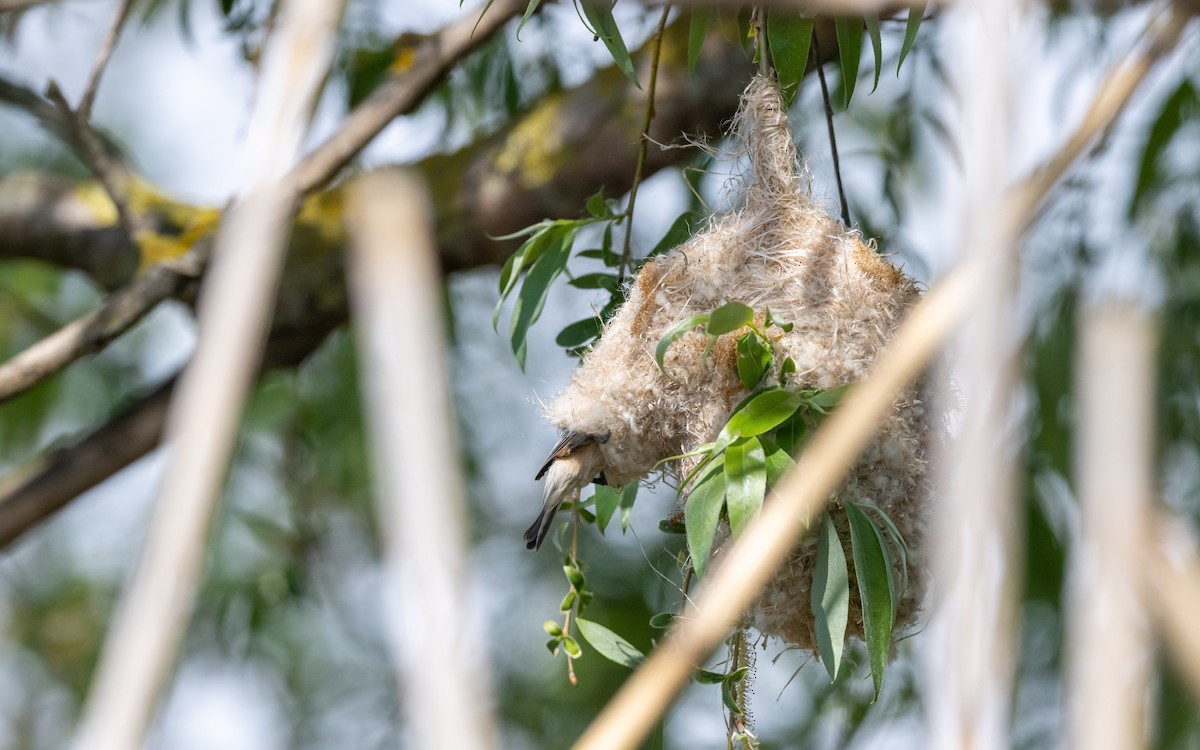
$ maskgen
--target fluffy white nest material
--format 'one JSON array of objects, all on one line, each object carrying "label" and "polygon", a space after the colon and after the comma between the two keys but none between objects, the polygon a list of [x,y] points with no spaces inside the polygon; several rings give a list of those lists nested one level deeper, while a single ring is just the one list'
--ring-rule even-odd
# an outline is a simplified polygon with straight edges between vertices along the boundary
[{"label": "fluffy white nest material", "polygon": [[[757,76],[746,90],[734,133],[747,150],[750,168],[740,206],[712,220],[705,230],[642,268],[622,306],[576,372],[569,386],[547,406],[548,418],[563,431],[611,436],[602,446],[606,479],[616,487],[643,478],[663,458],[684,453],[714,438],[746,391],[736,373],[736,332],[722,336],[705,360],[706,334],[696,329],[670,346],[661,372],[653,359],[656,346],[668,327],[689,316],[710,311],[733,299],[795,324],[790,334],[771,327],[777,353],[776,367],[788,355],[797,363],[793,387],[826,389],[862,380],[919,294],[913,282],[812,201],[775,81]],[[926,413],[917,387],[901,395],[835,497],[882,508],[890,515],[909,546],[909,586],[898,601],[898,625],[914,620],[924,581],[921,547],[926,496]],[[810,534],[765,590],[753,615],[757,629],[803,648],[816,649],[808,597],[817,544]],[[857,594],[852,581],[851,634],[862,634],[862,623]],[[848,543],[844,513],[835,509],[835,523]]]}]

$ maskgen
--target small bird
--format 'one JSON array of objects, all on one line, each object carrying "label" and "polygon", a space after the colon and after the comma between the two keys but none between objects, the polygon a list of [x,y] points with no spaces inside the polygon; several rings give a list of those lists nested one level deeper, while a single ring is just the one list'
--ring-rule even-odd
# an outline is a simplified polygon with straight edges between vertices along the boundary
[{"label": "small bird", "polygon": [[528,550],[537,550],[542,545],[558,510],[564,500],[590,482],[605,483],[603,474],[604,460],[600,445],[608,441],[609,435],[599,435],[568,432],[560,439],[537,474],[535,480],[545,479],[543,494],[543,505],[536,519],[523,535]]}]

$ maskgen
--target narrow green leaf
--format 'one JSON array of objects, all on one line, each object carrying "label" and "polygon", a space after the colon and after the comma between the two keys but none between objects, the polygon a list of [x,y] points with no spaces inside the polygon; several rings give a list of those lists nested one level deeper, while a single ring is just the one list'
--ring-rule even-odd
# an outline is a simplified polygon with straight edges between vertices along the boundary
[{"label": "narrow green leaf", "polygon": [[571,279],[569,284],[579,289],[603,289],[610,292],[615,291],[618,285],[618,280],[616,275],[607,273],[599,272],[595,273],[584,274]]},{"label": "narrow green leaf", "polygon": [[743,712],[737,701],[733,691],[733,683],[723,679],[722,684],[722,700],[725,707],[731,716],[742,716]]},{"label": "narrow green leaf", "polygon": [[763,345],[761,337],[755,331],[749,331],[738,338],[736,353],[736,366],[740,380],[747,390],[754,390],[759,384],[769,369],[774,357],[773,353],[768,347]]},{"label": "narrow green leaf", "polygon": [[676,619],[676,615],[671,612],[664,612],[656,614],[650,618],[649,625],[655,629],[666,629],[671,627],[674,623]]},{"label": "narrow green leaf", "polygon": [[902,577],[900,585],[896,592],[896,604],[901,599],[908,588],[908,547],[906,542],[888,513],[877,506],[864,504],[864,508],[876,514],[899,551],[900,557]]},{"label": "narrow green leaf", "polygon": [[706,568],[724,499],[725,489],[723,458],[717,458],[702,479],[692,488],[685,504],[685,522],[688,547],[697,576],[702,577]]},{"label": "narrow green leaf", "polygon": [[611,4],[606,0],[580,0],[580,5],[588,21],[597,35],[608,49],[618,67],[637,88],[641,89],[629,52],[613,17]]},{"label": "narrow green leaf", "polygon": [[819,532],[817,555],[810,595],[810,606],[815,619],[815,633],[821,658],[832,681],[836,680],[844,649],[849,609],[849,581],[846,557],[831,516],[825,512]]},{"label": "narrow green leaf", "polygon": [[621,494],[608,485],[596,485],[594,491],[597,526],[603,535],[609,522],[620,504]]},{"label": "narrow green leaf", "polygon": [[858,76],[862,45],[863,21],[862,17],[838,17],[834,22],[839,51],[839,64],[842,77],[843,103],[844,110],[849,106]]},{"label": "narrow green leaf", "polygon": [[756,437],[748,440],[735,442],[726,449],[724,465],[725,469],[726,503],[732,535],[737,538],[748,523],[759,512],[765,496],[767,479],[764,447]]},{"label": "narrow green leaf", "polygon": [[1150,195],[1152,187],[1163,182],[1161,166],[1162,158],[1173,137],[1187,120],[1196,118],[1200,113],[1200,100],[1190,81],[1185,78],[1170,96],[1165,100],[1159,113],[1151,127],[1143,150],[1137,179],[1129,207],[1129,217],[1133,218],[1141,206]]},{"label": "narrow green leaf", "polygon": [[664,369],[663,359],[667,350],[671,344],[693,329],[709,322],[710,315],[706,313],[692,316],[677,323],[667,330],[657,345],[655,353],[655,360],[660,370]]},{"label": "narrow green leaf", "polygon": [[702,669],[697,669],[694,674],[694,679],[701,684],[721,684],[725,682],[726,674]]},{"label": "narrow green leaf", "polygon": [[530,0],[522,17],[517,29],[516,34],[518,41],[520,41],[520,33],[526,23],[536,10],[539,5],[541,0]]},{"label": "narrow green leaf", "polygon": [[610,629],[593,621],[577,617],[576,622],[583,637],[598,653],[613,662],[632,669],[637,667],[645,658],[642,652],[621,636]]},{"label": "narrow green leaf", "polygon": [[706,331],[711,335],[716,336],[731,332],[741,327],[754,324],[754,313],[753,309],[742,303],[735,301],[729,301],[712,312]]},{"label": "narrow green leaf", "polygon": [[808,64],[811,39],[814,25],[814,19],[797,17],[785,11],[771,11],[768,16],[767,31],[769,45],[778,76],[785,106],[790,106],[797,94]]},{"label": "narrow green leaf", "polygon": [[824,413],[832,409],[841,403],[852,384],[847,384],[824,390],[818,391],[808,399],[808,403],[820,412]]},{"label": "narrow green leaf", "polygon": [[882,685],[891,640],[895,609],[892,573],[887,547],[879,531],[862,510],[852,503],[844,503],[850,527],[855,570],[862,606],[865,637],[874,686],[873,702],[878,698]]},{"label": "narrow green leaf", "polygon": [[736,684],[743,681],[749,673],[749,667],[742,667],[724,676],[723,682],[731,684]]},{"label": "narrow green leaf", "polygon": [[691,223],[695,215],[690,211],[686,211],[678,216],[664,235],[649,253],[647,259],[656,257],[667,252],[681,244],[691,236]]},{"label": "narrow green leaf", "polygon": [[687,60],[689,76],[695,78],[695,68],[710,27],[712,18],[712,9],[705,7],[697,7],[692,10],[689,31],[688,56]]},{"label": "narrow green leaf", "polygon": [[628,530],[632,511],[637,495],[639,486],[636,481],[632,481],[622,489],[620,498],[621,520],[621,524],[622,534]]},{"label": "narrow green leaf", "polygon": [[741,410],[731,416],[721,433],[741,437],[752,437],[772,429],[781,424],[797,411],[803,402],[800,395],[788,390],[773,388],[762,392],[752,397]]},{"label": "narrow green leaf", "polygon": [[882,68],[883,58],[880,24],[880,20],[878,14],[866,14],[863,19],[872,48],[875,66],[872,94],[877,88]]},{"label": "narrow green leaf", "polygon": [[775,442],[765,438],[759,438],[763,446],[766,471],[767,488],[771,488],[789,471],[796,465],[790,454]]},{"label": "narrow green leaf", "polygon": [[555,241],[537,260],[530,269],[522,286],[513,309],[510,331],[512,348],[520,367],[524,369],[527,347],[526,337],[529,328],[539,317],[544,307],[551,283],[565,268],[570,255],[571,246],[577,230],[572,227],[564,233],[556,233]]},{"label": "narrow green leaf", "polygon": [[925,12],[927,3],[919,3],[910,7],[906,27],[905,34],[899,56],[897,68],[897,77],[899,76],[900,70],[907,56],[913,47]]},{"label": "narrow green leaf", "polygon": [[493,312],[493,326],[494,330],[498,328],[498,321],[501,308],[504,302],[515,287],[522,271],[536,262],[543,254],[557,235],[554,227],[548,227],[537,231],[522,244],[506,262],[502,269],[499,281],[499,298]]},{"label": "narrow green leaf", "polygon": [[600,336],[602,330],[602,326],[599,318],[594,316],[570,324],[562,329],[556,337],[556,344],[561,347],[571,349],[581,346]]}]

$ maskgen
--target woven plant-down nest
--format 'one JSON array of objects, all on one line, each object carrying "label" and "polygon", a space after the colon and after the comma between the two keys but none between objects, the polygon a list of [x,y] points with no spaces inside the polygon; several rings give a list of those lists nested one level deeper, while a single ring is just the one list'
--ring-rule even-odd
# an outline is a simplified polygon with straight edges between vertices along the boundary
[{"label": "woven plant-down nest", "polygon": [[[776,367],[789,355],[798,368],[788,387],[826,389],[863,380],[919,293],[912,281],[812,201],[775,81],[759,76],[746,88],[734,135],[745,147],[750,165],[739,204],[682,245],[646,264],[632,284],[626,299],[563,392],[546,407],[549,419],[564,431],[610,436],[601,446],[606,480],[615,487],[641,479],[666,457],[681,455],[714,438],[746,391],[736,372],[736,332],[721,336],[706,359],[707,336],[698,328],[670,345],[661,371],[655,363],[655,347],[674,323],[736,300],[795,325],[789,333],[769,328],[777,352]],[[913,622],[923,588],[922,540],[926,499],[926,412],[919,386],[903,393],[880,423],[877,435],[854,464],[835,498],[885,509],[909,546],[908,586],[897,601],[897,626]],[[817,542],[811,533],[800,543],[765,590],[752,614],[758,630],[800,647],[816,650],[809,594]],[[850,635],[862,635],[861,611],[851,569]],[[831,508],[837,528],[848,548],[847,521],[835,502]],[[897,583],[903,579],[900,554],[893,554]],[[719,565],[723,545],[717,545],[713,563]]]}]

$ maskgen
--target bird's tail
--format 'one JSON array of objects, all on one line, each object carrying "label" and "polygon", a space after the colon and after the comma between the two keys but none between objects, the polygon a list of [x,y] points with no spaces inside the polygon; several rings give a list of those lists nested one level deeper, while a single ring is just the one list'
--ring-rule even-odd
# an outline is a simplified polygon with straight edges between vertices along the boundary
[{"label": "bird's tail", "polygon": [[553,462],[546,473],[545,482],[543,489],[543,505],[537,517],[524,534],[527,549],[534,550],[541,548],[560,507],[565,499],[577,490],[578,485],[572,472],[578,462],[568,459]]}]

